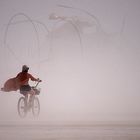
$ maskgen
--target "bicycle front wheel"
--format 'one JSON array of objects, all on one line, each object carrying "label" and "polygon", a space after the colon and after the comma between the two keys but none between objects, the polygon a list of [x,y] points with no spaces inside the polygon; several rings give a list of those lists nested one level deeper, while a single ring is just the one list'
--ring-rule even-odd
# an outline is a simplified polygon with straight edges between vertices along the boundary
[{"label": "bicycle front wheel", "polygon": [[18,113],[20,117],[24,118],[25,117],[27,113],[26,108],[26,102],[24,97],[20,97],[20,99],[18,101],[18,107],[17,105],[18,109]]},{"label": "bicycle front wheel", "polygon": [[40,111],[40,105],[39,100],[36,96],[33,100],[32,105],[32,112],[35,117],[39,115]]}]

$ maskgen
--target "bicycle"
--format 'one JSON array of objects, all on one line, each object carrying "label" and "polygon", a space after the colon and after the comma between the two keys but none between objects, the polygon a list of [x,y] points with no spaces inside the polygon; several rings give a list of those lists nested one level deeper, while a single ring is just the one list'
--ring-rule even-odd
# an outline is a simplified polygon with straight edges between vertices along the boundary
[{"label": "bicycle", "polygon": [[24,92],[20,92],[23,96],[19,98],[17,106],[19,116],[22,118],[24,118],[31,109],[32,111],[33,116],[37,117],[39,115],[40,111],[40,104],[39,100],[37,96],[38,95],[40,94],[40,89],[37,88],[38,85],[40,81],[38,81],[36,85],[32,87],[30,87],[34,90],[35,94],[31,97],[33,98],[31,100],[30,98],[28,102],[28,96],[26,96],[24,95],[28,93]]}]

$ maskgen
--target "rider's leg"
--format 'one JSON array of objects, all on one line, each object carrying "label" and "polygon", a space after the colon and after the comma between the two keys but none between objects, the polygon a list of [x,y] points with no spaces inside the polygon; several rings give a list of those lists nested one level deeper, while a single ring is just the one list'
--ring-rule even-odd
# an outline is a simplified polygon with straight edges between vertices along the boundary
[{"label": "rider's leg", "polygon": [[25,99],[25,109],[24,107],[26,113],[28,109],[28,93],[26,93],[25,95],[24,93]]},{"label": "rider's leg", "polygon": [[29,102],[33,102],[32,101],[34,97],[35,93],[33,89],[31,89],[30,92]]},{"label": "rider's leg", "polygon": [[25,96],[25,101],[27,105],[28,99],[28,93],[26,93]]}]

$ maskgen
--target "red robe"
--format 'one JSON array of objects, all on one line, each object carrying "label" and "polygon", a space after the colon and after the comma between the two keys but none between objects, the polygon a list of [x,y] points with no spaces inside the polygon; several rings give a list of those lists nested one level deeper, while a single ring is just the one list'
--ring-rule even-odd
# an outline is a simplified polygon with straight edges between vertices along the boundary
[{"label": "red robe", "polygon": [[8,92],[12,91],[16,91],[21,87],[19,86],[26,85],[27,85],[30,78],[32,81],[36,81],[39,79],[34,78],[31,74],[24,72],[20,72],[16,77],[8,79],[4,84],[4,87],[0,89],[3,91]]},{"label": "red robe", "polygon": [[19,87],[16,77],[15,78],[11,78],[7,80],[4,84],[4,87],[0,89],[3,91],[8,92],[12,91],[16,91],[20,88]]}]

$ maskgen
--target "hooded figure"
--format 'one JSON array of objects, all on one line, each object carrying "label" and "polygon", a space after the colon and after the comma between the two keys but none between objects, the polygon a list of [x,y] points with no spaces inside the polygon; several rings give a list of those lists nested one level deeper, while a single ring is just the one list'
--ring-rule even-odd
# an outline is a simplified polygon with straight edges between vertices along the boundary
[{"label": "hooded figure", "polygon": [[27,90],[31,90],[31,88],[28,83],[29,79],[31,79],[33,81],[39,81],[39,78],[35,78],[30,74],[28,73],[29,67],[27,65],[23,65],[22,68],[22,72],[19,73],[16,77],[8,79],[4,84],[4,87],[0,89],[3,91],[8,92],[13,91],[17,91],[19,89]]}]

